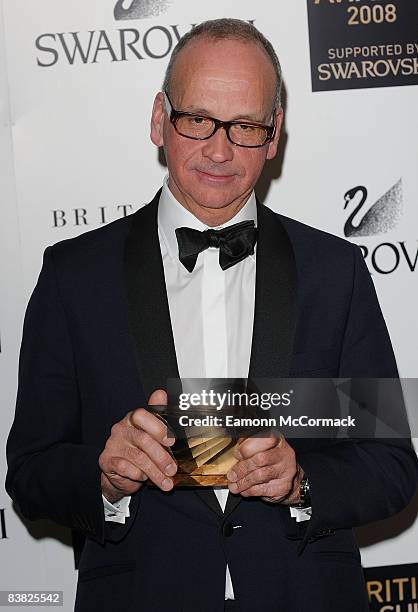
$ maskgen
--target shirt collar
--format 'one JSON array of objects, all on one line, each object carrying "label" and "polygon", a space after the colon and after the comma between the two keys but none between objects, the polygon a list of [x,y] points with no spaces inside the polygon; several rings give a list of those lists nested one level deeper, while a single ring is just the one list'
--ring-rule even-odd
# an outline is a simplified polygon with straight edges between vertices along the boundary
[{"label": "shirt collar", "polygon": [[[164,242],[168,252],[171,258],[178,261],[178,245],[175,233],[175,229],[181,227],[187,227],[201,231],[205,230],[209,228],[182,205],[177,200],[168,187],[168,174],[164,180],[158,208],[158,229]],[[240,222],[248,220],[253,220],[257,226],[257,211],[256,200],[254,191],[253,191],[245,204],[232,219],[213,229],[219,229]],[[249,256],[254,259],[254,254]]]}]

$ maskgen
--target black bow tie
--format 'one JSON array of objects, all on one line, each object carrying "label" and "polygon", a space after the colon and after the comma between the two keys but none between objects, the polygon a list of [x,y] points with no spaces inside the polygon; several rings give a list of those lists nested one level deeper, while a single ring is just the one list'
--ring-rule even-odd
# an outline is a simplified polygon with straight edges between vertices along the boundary
[{"label": "black bow tie", "polygon": [[254,248],[257,238],[257,229],[255,228],[254,221],[249,220],[234,224],[219,230],[210,229],[201,231],[185,227],[177,228],[175,231],[179,248],[179,259],[189,272],[193,271],[199,253],[210,247],[215,247],[219,248],[219,263],[222,269],[224,270],[243,260],[249,255],[254,253]]}]

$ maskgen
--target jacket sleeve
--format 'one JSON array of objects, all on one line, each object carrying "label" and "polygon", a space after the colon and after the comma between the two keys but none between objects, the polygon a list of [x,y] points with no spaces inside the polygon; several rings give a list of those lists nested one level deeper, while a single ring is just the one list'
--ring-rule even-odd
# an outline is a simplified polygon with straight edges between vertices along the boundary
[{"label": "jacket sleeve", "polygon": [[26,311],[19,364],[19,382],[15,417],[8,439],[6,452],[8,464],[6,489],[25,517],[31,520],[46,518],[79,531],[101,542],[120,537],[122,525],[111,526],[105,522],[100,483],[100,470],[98,459],[103,449],[82,443],[80,405],[77,375],[71,338],[68,327],[65,310],[61,301],[54,266],[54,247],[49,247],[45,250],[42,270]]},{"label": "jacket sleeve", "polygon": [[[330,534],[337,528],[350,528],[386,518],[402,510],[410,501],[416,490],[418,477],[417,458],[409,439],[402,438],[392,439],[360,439],[339,441],[326,447],[304,453],[297,458],[307,476],[310,484],[312,504],[312,517],[305,530],[305,541]],[[340,360],[339,378],[396,378],[398,374],[392,347],[370,275],[358,247],[353,246],[354,267],[352,293]]]}]

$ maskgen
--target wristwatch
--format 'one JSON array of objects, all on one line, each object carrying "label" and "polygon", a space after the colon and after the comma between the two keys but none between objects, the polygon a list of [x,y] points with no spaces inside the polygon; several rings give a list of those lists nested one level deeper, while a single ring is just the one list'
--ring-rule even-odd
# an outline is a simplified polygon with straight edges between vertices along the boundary
[{"label": "wristwatch", "polygon": [[300,483],[299,488],[300,486],[299,501],[293,506],[296,508],[307,508],[311,506],[310,488],[308,479],[305,474]]}]

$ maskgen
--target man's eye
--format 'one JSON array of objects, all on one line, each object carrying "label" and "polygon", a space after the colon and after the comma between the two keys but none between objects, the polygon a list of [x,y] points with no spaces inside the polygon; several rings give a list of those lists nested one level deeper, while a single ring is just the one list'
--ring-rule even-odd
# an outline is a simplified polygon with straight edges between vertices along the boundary
[{"label": "man's eye", "polygon": [[246,131],[248,132],[253,131],[257,128],[256,127],[251,125],[245,124],[238,124],[237,127],[242,131]]},{"label": "man's eye", "polygon": [[200,125],[204,124],[206,120],[204,117],[194,116],[192,117],[190,117],[189,120],[192,125]]}]

